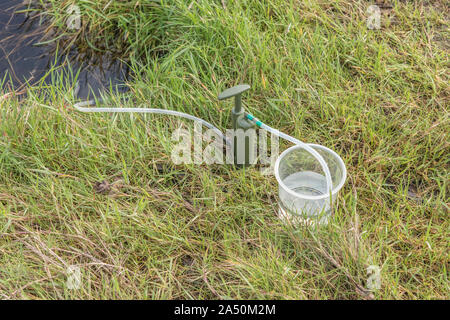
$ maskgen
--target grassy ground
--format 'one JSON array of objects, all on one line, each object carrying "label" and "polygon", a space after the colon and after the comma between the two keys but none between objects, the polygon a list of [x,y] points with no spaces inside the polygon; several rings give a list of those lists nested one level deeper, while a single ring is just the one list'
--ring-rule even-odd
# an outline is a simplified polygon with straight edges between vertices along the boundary
[{"label": "grassy ground", "polygon": [[[30,88],[26,100],[19,100],[3,91],[0,106],[0,298],[78,298],[299,299],[448,299],[449,239],[448,156],[449,108],[448,10],[442,1],[394,1],[382,10],[382,30],[369,30],[366,26],[368,2],[352,1],[243,0],[239,1],[165,1],[163,5],[144,6],[145,1],[102,2],[66,1],[62,7],[77,2],[81,4],[84,26],[81,32],[126,34],[127,57],[136,73],[129,85],[136,102],[120,102],[120,96],[112,97],[116,106],[133,106],[138,103],[195,114],[223,128],[230,127],[230,103],[219,103],[215,96],[225,88],[241,82],[253,85],[245,100],[249,110],[265,122],[304,141],[322,144],[340,153],[348,168],[348,179],[339,197],[334,221],[320,230],[283,226],[277,218],[277,186],[274,176],[263,176],[258,169],[236,170],[227,165],[173,165],[171,133],[182,123],[185,128],[193,128],[192,123],[163,116],[83,114],[73,110],[73,82],[56,77],[52,86]],[[366,291],[369,265],[381,267],[381,289],[370,292]],[[81,267],[81,287],[75,291],[67,287],[68,266]],[[63,26],[63,17],[56,7],[48,6],[57,26]],[[83,41],[83,36],[70,34],[75,41]]]}]

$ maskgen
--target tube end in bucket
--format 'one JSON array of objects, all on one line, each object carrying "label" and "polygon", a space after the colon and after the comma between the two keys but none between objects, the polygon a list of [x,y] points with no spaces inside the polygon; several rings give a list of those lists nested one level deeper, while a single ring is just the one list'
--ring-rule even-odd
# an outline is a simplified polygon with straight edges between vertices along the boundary
[{"label": "tube end in bucket", "polygon": [[335,152],[323,146],[314,144],[307,144],[311,147],[322,157],[328,166],[332,181],[332,186],[331,195],[327,188],[327,184],[324,173],[318,162],[311,154],[300,145],[294,146],[284,151],[277,160],[275,166],[275,174],[279,187],[279,206],[278,215],[282,221],[294,225],[326,225],[332,215],[332,206],[336,199],[339,191],[342,187],[346,178],[346,169],[343,161]]}]

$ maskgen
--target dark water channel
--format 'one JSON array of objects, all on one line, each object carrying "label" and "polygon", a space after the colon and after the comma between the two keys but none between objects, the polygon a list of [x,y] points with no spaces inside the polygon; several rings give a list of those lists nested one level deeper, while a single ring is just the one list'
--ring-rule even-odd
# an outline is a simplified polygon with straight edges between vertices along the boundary
[{"label": "dark water channel", "polygon": [[49,85],[52,80],[50,76],[44,76],[52,69],[59,73],[69,81],[73,81],[73,77],[79,70],[77,97],[83,99],[97,95],[103,91],[109,91],[111,86],[117,91],[122,92],[127,90],[124,84],[129,73],[126,65],[118,60],[113,60],[107,56],[96,56],[85,59],[77,54],[77,48],[73,47],[64,54],[57,54],[57,46],[55,41],[44,44],[36,45],[41,42],[49,24],[48,18],[35,12],[29,13],[16,12],[28,8],[27,1],[19,0],[0,0],[0,81],[5,81],[3,89],[13,88],[19,92],[25,87],[26,83],[35,84],[40,80]]}]

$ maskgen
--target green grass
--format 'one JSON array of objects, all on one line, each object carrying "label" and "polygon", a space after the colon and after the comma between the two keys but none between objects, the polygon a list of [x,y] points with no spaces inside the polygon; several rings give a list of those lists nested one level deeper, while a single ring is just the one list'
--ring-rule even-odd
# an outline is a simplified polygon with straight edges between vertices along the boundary
[{"label": "green grass", "polygon": [[[106,299],[362,299],[448,299],[449,239],[448,159],[449,105],[448,13],[443,1],[393,1],[393,8],[383,10],[381,31],[366,28],[367,1],[320,1],[252,0],[222,1],[165,1],[163,5],[125,10],[133,1],[100,10],[109,0],[63,2],[81,4],[85,32],[105,32],[105,38],[129,32],[124,59],[129,60],[136,75],[129,84],[134,101],[121,102],[120,96],[112,96],[111,106],[132,106],[139,104],[188,112],[212,122],[220,128],[229,128],[231,102],[219,103],[216,96],[224,89],[240,82],[253,85],[244,100],[249,111],[266,123],[304,141],[325,145],[340,154],[347,166],[348,179],[337,200],[338,204],[333,222],[319,230],[283,226],[276,216],[278,191],[275,177],[262,175],[258,169],[235,170],[228,165],[173,165],[171,133],[181,125],[192,130],[192,123],[160,115],[118,115],[77,113],[73,108],[73,81],[56,76],[52,85],[29,88],[27,99],[20,100],[1,90],[0,117],[0,298],[55,299],[69,298]],[[371,293],[365,290],[368,265],[381,267],[381,288]],[[67,289],[67,266],[78,265],[82,272],[80,290]],[[57,27],[63,26],[64,17],[57,7],[48,6]],[[155,16],[147,26],[139,25],[140,17]],[[71,40],[83,42],[83,37],[71,34]],[[99,193],[102,181],[109,191]]]}]

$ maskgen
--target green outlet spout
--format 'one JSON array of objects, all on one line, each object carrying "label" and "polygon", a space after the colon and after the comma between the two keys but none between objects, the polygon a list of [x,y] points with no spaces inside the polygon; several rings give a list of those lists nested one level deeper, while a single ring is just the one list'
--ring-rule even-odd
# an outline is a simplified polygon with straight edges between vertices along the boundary
[{"label": "green outlet spout", "polygon": [[218,97],[219,100],[224,100],[233,97],[235,98],[235,105],[231,112],[233,129],[233,142],[234,164],[238,167],[247,167],[253,164],[256,160],[256,139],[255,124],[247,119],[246,114],[242,105],[242,94],[251,88],[246,84],[241,84],[225,90]]}]

